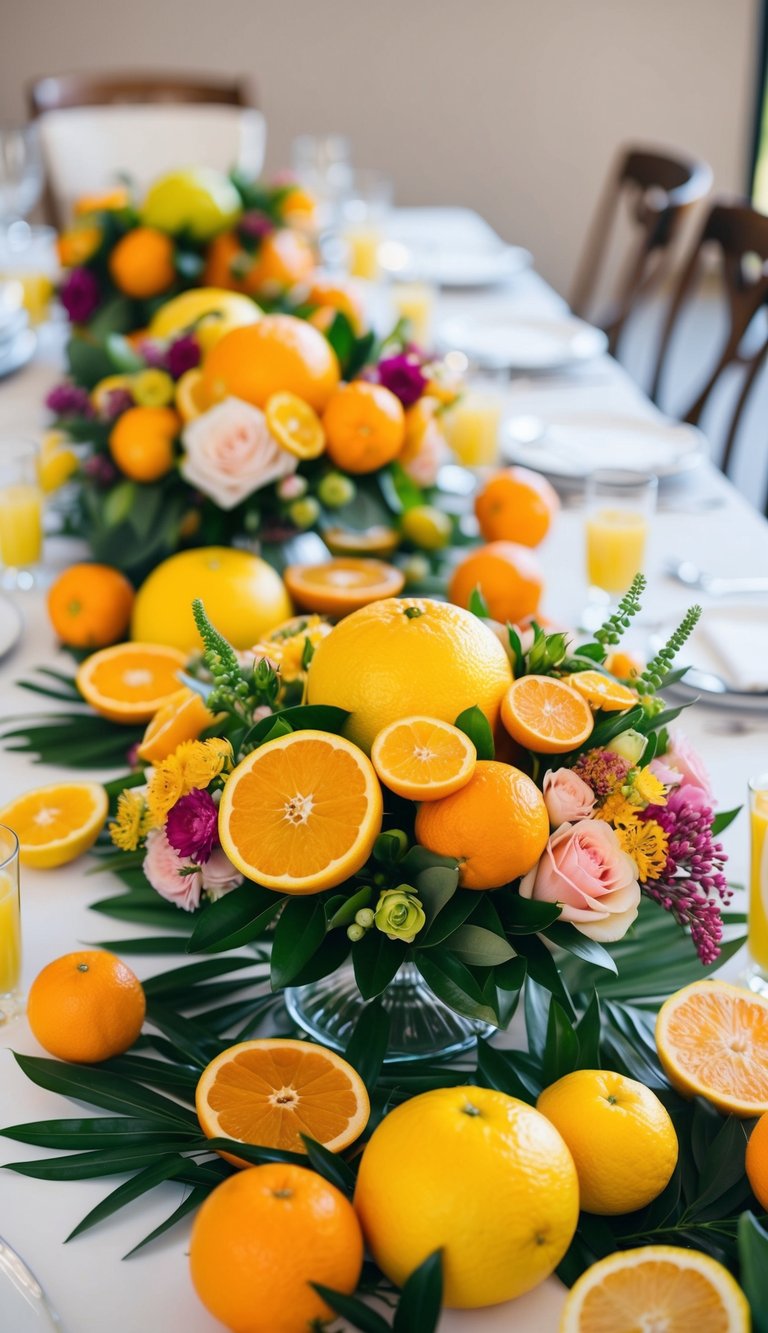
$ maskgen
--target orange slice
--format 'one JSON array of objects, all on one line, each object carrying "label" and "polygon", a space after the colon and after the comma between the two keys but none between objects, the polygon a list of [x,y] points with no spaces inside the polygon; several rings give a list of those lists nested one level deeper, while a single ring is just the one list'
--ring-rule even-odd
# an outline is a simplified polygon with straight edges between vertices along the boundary
[{"label": "orange slice", "polygon": [[546,754],[568,752],[584,742],[589,736],[593,728],[592,712],[585,698],[568,684],[554,677],[533,675],[525,675],[514,681],[502,699],[501,714],[504,726],[515,741],[529,749]]},{"label": "orange slice", "polygon": [[185,687],[171,695],[150,721],[138,749],[138,756],[147,763],[158,763],[176,750],[183,742],[197,739],[201,732],[213,724],[214,718],[197,692]]},{"label": "orange slice", "polygon": [[0,822],[14,831],[19,841],[19,858],[23,865],[43,869],[54,868],[70,862],[88,850],[95,842],[107,818],[108,802],[106,792],[100,784],[92,782],[74,782],[43,786],[16,798],[0,811]]},{"label": "orange slice", "polygon": [[598,708],[608,711],[625,711],[638,703],[638,696],[636,691],[596,670],[587,670],[582,672],[576,672],[568,676],[568,684],[574,689],[594,708]]},{"label": "orange slice", "polygon": [[287,392],[278,392],[269,398],[265,410],[268,429],[282,447],[299,459],[306,460],[318,457],[325,450],[325,434],[320,418],[311,406],[295,394]]},{"label": "orange slice", "polygon": [[175,408],[185,423],[190,422],[205,412],[210,405],[204,387],[203,374],[201,368],[195,367],[185,372],[178,381],[175,388]]},{"label": "orange slice", "polygon": [[465,785],[473,775],[477,757],[475,748],[468,736],[457,727],[440,720],[424,716],[412,716],[393,722],[378,733],[371,749],[371,760],[380,779],[397,795],[416,801],[429,801],[450,795]]},{"label": "orange slice", "polygon": [[[317,1140],[332,1152],[338,1152],[359,1138],[370,1116],[370,1103],[363,1081],[351,1065],[334,1051],[308,1041],[271,1038],[242,1042],[227,1049],[206,1067],[196,1087],[196,1109],[202,1130],[207,1137],[225,1137],[247,1144],[299,1152],[306,1152],[301,1133]],[[231,1154],[221,1154],[238,1166],[251,1165]]]},{"label": "orange slice", "polygon": [[339,557],[317,565],[296,565],[286,568],[283,577],[287,588],[295,602],[303,609],[336,616],[343,616],[381,599],[397,596],[401,592],[405,582],[404,576],[399,569],[383,561],[358,557]]},{"label": "orange slice", "polygon": [[702,1096],[724,1113],[745,1117],[756,1117],[768,1111],[768,999],[720,980],[703,980],[692,983],[673,994],[661,1007],[656,1021],[656,1041],[661,1064],[674,1087],[685,1096]]},{"label": "orange slice", "polygon": [[225,787],[219,811],[219,837],[226,854],[246,877],[268,888],[299,895],[334,887],[359,870],[368,859],[381,827],[383,805],[381,791],[373,766],[365,754],[345,738],[307,729],[267,742],[242,761],[234,770]]},{"label": "orange slice", "polygon": [[178,671],[186,665],[187,656],[179,650],[168,646],[144,643],[121,643],[94,653],[83,662],[77,672],[76,681],[80,693],[95,710],[112,721],[130,724],[148,722],[179,688]]},{"label": "orange slice", "polygon": [[346,529],[340,526],[332,526],[323,530],[323,537],[331,552],[336,555],[355,555],[388,556],[394,553],[400,543],[400,535],[398,531],[386,525],[380,524],[361,530]]},{"label": "orange slice", "polygon": [[733,1277],[720,1263],[698,1251],[663,1245],[654,1245],[629,1251],[619,1251],[593,1265],[582,1274],[569,1292],[560,1322],[560,1333],[638,1333],[642,1330],[662,1329],[667,1333],[749,1333],[751,1326],[749,1307],[744,1295]]}]

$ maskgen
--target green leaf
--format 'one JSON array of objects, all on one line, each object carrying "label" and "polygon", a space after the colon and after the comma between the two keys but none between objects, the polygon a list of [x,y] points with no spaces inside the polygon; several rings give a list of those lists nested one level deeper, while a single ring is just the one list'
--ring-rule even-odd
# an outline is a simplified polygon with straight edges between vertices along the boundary
[{"label": "green leaf", "polygon": [[480,708],[475,705],[462,711],[456,719],[454,725],[466,734],[472,742],[476,750],[478,760],[494,760],[495,748],[492,731],[487,718]]},{"label": "green leaf", "polygon": [[450,866],[432,866],[424,869],[414,876],[416,888],[425,910],[429,928],[434,923],[435,919],[453,897],[458,887],[459,877],[458,867],[455,863]]},{"label": "green leaf", "polygon": [[354,1192],[356,1177],[355,1173],[340,1154],[331,1152],[324,1146],[309,1136],[302,1134],[301,1138],[305,1146],[310,1166],[350,1198]]},{"label": "green leaf", "polygon": [[187,996],[190,988],[198,983],[230,973],[254,967],[254,958],[231,957],[223,959],[212,959],[189,964],[159,974],[144,981],[143,988],[148,1000],[157,999],[179,992]]},{"label": "green leaf", "polygon": [[699,1194],[689,1205],[689,1216],[698,1221],[706,1218],[710,1215],[722,1216],[722,1204],[735,1186],[740,1186],[742,1207],[752,1195],[745,1174],[745,1156],[748,1136],[744,1122],[731,1115],[723,1121],[711,1145],[699,1179]]},{"label": "green leaf", "polygon": [[716,836],[723,832],[736,818],[743,807],[739,806],[728,811],[718,812],[715,816],[712,823],[712,835]]},{"label": "green leaf", "polygon": [[237,948],[261,935],[286,900],[285,896],[247,881],[218,900],[205,906],[195,919],[193,931],[187,946],[190,952],[221,951]]},{"label": "green leaf", "polygon": [[212,1185],[200,1185],[192,1188],[175,1210],[136,1245],[123,1257],[127,1259],[161,1236],[191,1213],[197,1210],[211,1191]]},{"label": "green leaf", "polygon": [[472,591],[470,596],[468,608],[471,613],[477,617],[482,619],[486,619],[490,618],[490,611],[479,584]]},{"label": "green leaf", "polygon": [[512,653],[513,659],[514,675],[516,679],[525,674],[526,668],[525,656],[523,654],[521,641],[517,632],[512,624],[507,623],[507,629],[508,639]]},{"label": "green leaf", "polygon": [[513,934],[534,935],[547,930],[560,917],[561,909],[558,904],[523,898],[516,890],[502,890],[496,894],[496,905],[507,932]]},{"label": "green leaf", "polygon": [[313,894],[307,897],[289,897],[284,907],[274,933],[271,960],[271,983],[274,990],[282,989],[293,981],[321,945],[326,935],[325,913],[322,900]]},{"label": "green leaf", "polygon": [[466,966],[449,952],[443,952],[437,949],[428,951],[419,949],[416,953],[415,960],[419,971],[435,994],[452,1008],[467,1017],[498,1026],[499,1020],[495,1007],[485,1002],[476,979]]},{"label": "green leaf", "polygon": [[369,1092],[372,1093],[382,1068],[387,1051],[391,1024],[391,1016],[378,998],[365,1005],[355,1026],[345,1050],[345,1057],[362,1078]]},{"label": "green leaf", "polygon": [[174,1154],[162,1157],[120,1185],[85,1216],[66,1239],[70,1240],[101,1222],[160,1183],[174,1177],[184,1165],[184,1159]]},{"label": "green leaf", "polygon": [[740,1269],[740,1282],[749,1303],[753,1319],[754,1333],[768,1333],[768,1233],[750,1210],[741,1215],[738,1224],[738,1250]]},{"label": "green leaf", "polygon": [[457,870],[458,864],[455,857],[442,856],[436,853],[431,852],[415,843],[407,852],[399,864],[399,871],[403,873],[404,878],[410,880],[411,876],[420,874],[424,871],[433,867],[442,867]]},{"label": "green leaf", "polygon": [[300,705],[282,710],[279,714],[273,714],[262,719],[247,732],[243,743],[255,747],[263,742],[274,725],[276,717],[286,722],[293,731],[316,729],[336,734],[340,733],[347,719],[350,715],[348,710],[330,705]]},{"label": "green leaf", "polygon": [[97,1067],[67,1065],[55,1060],[29,1056],[14,1052],[14,1057],[21,1070],[32,1082],[46,1090],[110,1110],[130,1115],[146,1112],[163,1120],[182,1125],[185,1129],[189,1126],[199,1127],[196,1115],[168,1098],[139,1085],[129,1079]]},{"label": "green leaf", "polygon": [[[473,891],[459,891],[453,893],[427,927],[418,935],[418,948],[430,948],[442,943],[454,934],[457,930],[475,910],[477,906],[477,895]],[[454,873],[443,870],[437,870],[423,873],[431,876],[435,877]]]},{"label": "green leaf", "polygon": [[543,1086],[540,1076],[534,1076],[526,1063],[527,1058],[522,1052],[501,1050],[493,1046],[485,1038],[477,1038],[478,1060],[477,1075],[481,1085],[501,1091],[534,1105]]},{"label": "green leaf", "polygon": [[441,1251],[437,1250],[427,1257],[405,1282],[392,1325],[393,1333],[432,1333],[436,1330],[441,1310],[443,1286],[442,1261]]},{"label": "green leaf", "polygon": [[584,1069],[601,1069],[600,1050],[601,1020],[599,996],[593,991],[589,1004],[575,1026],[579,1044],[579,1060],[578,1067]]},{"label": "green leaf", "polygon": [[[4,1164],[5,1169],[34,1179],[67,1181],[89,1179],[124,1173],[167,1156],[173,1150],[181,1151],[205,1146],[207,1142],[202,1136],[197,1140],[191,1139],[156,1145],[143,1144],[70,1153],[64,1157],[46,1158]],[[176,1161],[183,1160],[177,1156]]]},{"label": "green leaf", "polygon": [[170,1008],[155,1002],[149,1006],[149,1021],[173,1042],[176,1049],[185,1060],[198,1066],[201,1071],[220,1053],[221,1044],[214,1035],[208,1032],[198,1016],[193,1021],[183,1017]]},{"label": "green leaf", "polygon": [[394,977],[404,960],[408,951],[408,945],[401,941],[390,941],[385,934],[374,927],[352,946],[352,958],[356,981],[362,997],[367,1000],[372,1000],[380,994]]},{"label": "green leaf", "polygon": [[557,921],[546,930],[546,937],[561,949],[573,954],[591,965],[617,974],[618,970],[615,960],[601,944],[580,932],[572,923]]},{"label": "green leaf", "polygon": [[361,1333],[391,1333],[390,1325],[377,1313],[356,1297],[341,1293],[321,1284],[312,1282],[311,1286],[333,1311]]},{"label": "green leaf", "polygon": [[192,1141],[199,1139],[199,1130],[190,1126],[187,1132],[162,1120],[136,1118],[123,1116],[57,1119],[16,1125],[0,1130],[0,1135],[25,1144],[55,1149],[85,1150],[112,1147],[117,1139],[121,1146],[154,1145],[178,1141],[185,1132]]},{"label": "green leaf", "polygon": [[260,739],[260,744],[265,744],[270,741],[278,739],[292,733],[293,729],[288,721],[280,715],[272,719],[272,723],[264,735]]},{"label": "green leaf", "polygon": [[517,952],[526,959],[528,973],[526,990],[529,983],[533,982],[558,999],[567,1013],[572,1016],[575,1012],[560,969],[546,946],[537,935],[519,935],[515,941]]},{"label": "green leaf", "polygon": [[517,956],[515,951],[503,937],[483,927],[471,924],[466,924],[461,926],[448,937],[447,945],[459,959],[470,966],[493,967],[508,961]]},{"label": "green leaf", "polygon": [[579,1039],[569,1018],[557,1000],[553,998],[549,1008],[546,1038],[543,1055],[542,1070],[545,1086],[549,1086],[565,1075],[572,1072],[578,1067],[579,1057]]},{"label": "green leaf", "polygon": [[503,1028],[508,1026],[517,1009],[522,988],[524,984],[527,971],[526,960],[518,956],[508,962],[496,967],[493,972],[493,978],[496,989],[496,1001],[498,1014]]},{"label": "green leaf", "polygon": [[526,979],[524,999],[524,1007],[528,1049],[534,1057],[541,1059],[545,1048],[548,1034],[549,1011],[553,995],[545,985],[540,985],[530,974]]},{"label": "green leaf", "polygon": [[342,904],[333,911],[326,924],[329,930],[342,926],[348,926],[354,919],[357,911],[369,905],[372,895],[372,890],[370,886],[364,886],[355,893],[343,900]]}]

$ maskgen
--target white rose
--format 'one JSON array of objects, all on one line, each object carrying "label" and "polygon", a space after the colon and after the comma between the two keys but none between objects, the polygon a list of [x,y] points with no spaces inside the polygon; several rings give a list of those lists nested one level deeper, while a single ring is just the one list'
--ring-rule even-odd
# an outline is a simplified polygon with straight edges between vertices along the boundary
[{"label": "white rose", "polygon": [[264,413],[256,407],[236,398],[228,398],[186,425],[182,437],[186,452],[180,463],[180,471],[185,480],[210,498],[223,510],[230,510],[255,491],[294,472],[299,461],[280,446],[269,431]]}]

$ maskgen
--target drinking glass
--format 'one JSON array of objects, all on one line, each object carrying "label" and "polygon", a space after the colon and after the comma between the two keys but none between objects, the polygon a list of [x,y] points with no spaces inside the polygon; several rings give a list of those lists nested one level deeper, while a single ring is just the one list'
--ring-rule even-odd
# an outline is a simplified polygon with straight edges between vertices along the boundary
[{"label": "drinking glass", "polygon": [[21,978],[21,926],[18,842],[17,835],[10,829],[0,824],[0,1024],[21,1012],[20,982]]},{"label": "drinking glass", "polygon": [[0,559],[3,565],[2,586],[9,589],[27,590],[33,587],[36,581],[35,567],[39,564],[42,554],[42,493],[38,480],[38,450],[34,441],[20,438],[0,439]]},{"label": "drinking glass", "polygon": [[19,283],[22,301],[32,324],[42,323],[48,315],[50,304],[59,270],[55,229],[47,226],[31,226],[24,221],[19,220],[0,230],[0,283],[9,282]]},{"label": "drinking glass", "polygon": [[394,281],[390,288],[391,302],[397,319],[406,321],[411,339],[422,348],[427,349],[431,347],[435,305],[435,290],[430,284],[423,282],[404,282]]},{"label": "drinking glass", "polygon": [[37,131],[33,124],[21,127],[0,127],[0,226],[25,217],[33,210],[41,196],[44,176],[42,159]]},{"label": "drinking glass", "polygon": [[342,203],[342,238],[346,246],[348,271],[353,276],[375,281],[380,277],[380,249],[385,237],[386,220],[392,205],[393,187],[391,180],[378,171],[365,170],[352,173],[348,195]]},{"label": "drinking glass", "polygon": [[621,469],[598,469],[588,477],[586,489],[586,563],[591,605],[605,609],[606,605],[615,604],[628,589],[637,573],[643,572],[648,532],[656,505],[658,482],[656,475]]},{"label": "drinking glass", "polygon": [[458,462],[468,468],[486,468],[495,466],[499,461],[499,437],[505,402],[502,384],[491,377],[474,378],[471,385],[446,412],[444,418],[446,438]]},{"label": "drinking glass", "polygon": [[751,779],[748,786],[750,828],[750,872],[747,946],[750,963],[748,970],[743,979],[749,988],[768,995],[768,771]]},{"label": "drinking glass", "polygon": [[343,136],[335,134],[317,135],[303,134],[293,140],[291,152],[292,169],[299,181],[314,197],[317,203],[318,225],[322,231],[337,224],[340,205],[349,190],[351,174],[349,141]]}]

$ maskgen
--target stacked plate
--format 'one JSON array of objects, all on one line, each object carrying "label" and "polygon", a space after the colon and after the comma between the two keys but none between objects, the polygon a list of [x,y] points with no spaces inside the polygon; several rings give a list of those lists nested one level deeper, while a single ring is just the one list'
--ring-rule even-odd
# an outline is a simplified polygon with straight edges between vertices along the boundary
[{"label": "stacked plate", "polygon": [[28,362],[34,352],[35,344],[35,335],[29,327],[27,313],[23,305],[23,291],[20,283],[12,281],[0,281],[0,379],[19,369]]}]

